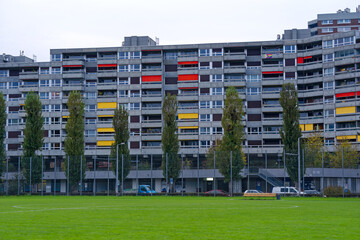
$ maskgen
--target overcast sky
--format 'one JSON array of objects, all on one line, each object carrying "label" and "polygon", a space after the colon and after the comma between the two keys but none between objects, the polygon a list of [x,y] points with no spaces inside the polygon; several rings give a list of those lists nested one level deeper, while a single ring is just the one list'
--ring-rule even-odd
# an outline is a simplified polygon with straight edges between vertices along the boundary
[{"label": "overcast sky", "polygon": [[352,0],[226,0],[100,0],[0,0],[0,53],[19,55],[20,50],[25,51],[25,55],[31,57],[36,54],[38,61],[49,61],[49,49],[64,48],[77,48],[121,46],[124,36],[147,35],[153,38],[158,37],[161,45],[197,43],[254,41],[271,40],[276,39],[276,34],[282,34],[284,29],[299,28],[307,28],[307,21],[315,19],[318,13],[334,13],[339,9],[350,8],[352,13],[360,2]]}]

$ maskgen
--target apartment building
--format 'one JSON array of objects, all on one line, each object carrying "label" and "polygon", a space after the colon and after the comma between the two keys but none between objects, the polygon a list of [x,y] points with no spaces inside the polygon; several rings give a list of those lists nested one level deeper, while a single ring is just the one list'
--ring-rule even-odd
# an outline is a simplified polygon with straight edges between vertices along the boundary
[{"label": "apartment building", "polygon": [[[245,133],[244,150],[254,167],[264,168],[264,155],[266,151],[269,169],[282,166],[282,145],[279,133],[282,123],[282,109],[279,103],[279,94],[284,83],[293,82],[297,87],[300,106],[300,124],[304,137],[315,131],[323,131],[324,140],[329,149],[340,140],[347,139],[357,146],[360,142],[358,131],[360,124],[358,117],[360,110],[359,94],[360,66],[360,31],[348,31],[331,34],[293,39],[287,38],[271,41],[222,43],[179,45],[158,45],[149,37],[126,37],[122,47],[66,49],[51,49],[51,62],[36,62],[24,56],[12,56],[4,54],[0,58],[0,88],[6,97],[8,118],[6,129],[6,153],[15,168],[22,153],[23,132],[25,119],[24,102],[27,94],[31,91],[38,93],[43,104],[44,128],[44,144],[41,154],[47,159],[45,169],[52,172],[55,166],[51,164],[55,158],[60,169],[64,154],[65,125],[69,114],[66,103],[70,92],[76,90],[83,94],[85,105],[85,155],[90,164],[95,157],[105,159],[109,156],[114,134],[112,126],[113,111],[119,105],[125,106],[129,113],[129,125],[130,133],[129,148],[132,156],[141,162],[152,156],[158,168],[161,164],[162,100],[167,93],[177,95],[178,105],[178,127],[180,154],[191,161],[204,160],[209,147],[224,134],[221,123],[224,95],[227,87],[234,86],[243,100]],[[130,173],[130,178],[134,178],[134,174]]]},{"label": "apartment building", "polygon": [[323,35],[341,32],[345,32],[353,30],[359,30],[360,24],[360,4],[355,12],[351,12],[349,8],[345,8],[344,10],[339,10],[335,13],[323,14],[318,14],[316,19],[308,22],[308,28],[311,32],[311,36],[316,35]]}]

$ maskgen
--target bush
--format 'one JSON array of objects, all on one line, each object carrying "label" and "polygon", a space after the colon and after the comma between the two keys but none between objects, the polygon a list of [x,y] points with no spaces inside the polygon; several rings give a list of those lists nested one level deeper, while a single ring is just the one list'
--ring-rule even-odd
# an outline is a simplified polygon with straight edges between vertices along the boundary
[{"label": "bush", "polygon": [[[343,188],[339,186],[331,186],[324,188],[324,195],[329,196],[342,196],[343,192]],[[348,188],[347,191],[346,190],[345,195],[347,195],[351,194],[350,190]]]}]

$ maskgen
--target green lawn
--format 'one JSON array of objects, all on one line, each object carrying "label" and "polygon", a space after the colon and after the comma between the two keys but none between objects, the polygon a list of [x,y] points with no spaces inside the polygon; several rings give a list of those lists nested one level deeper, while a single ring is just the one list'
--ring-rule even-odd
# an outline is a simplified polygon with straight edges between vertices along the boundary
[{"label": "green lawn", "polygon": [[280,201],[274,200],[246,200],[236,197],[231,198],[223,197],[167,197],[163,196],[151,197],[87,197],[45,196],[24,196],[20,197],[0,197],[0,239],[360,239],[360,199],[308,198],[284,198]]}]

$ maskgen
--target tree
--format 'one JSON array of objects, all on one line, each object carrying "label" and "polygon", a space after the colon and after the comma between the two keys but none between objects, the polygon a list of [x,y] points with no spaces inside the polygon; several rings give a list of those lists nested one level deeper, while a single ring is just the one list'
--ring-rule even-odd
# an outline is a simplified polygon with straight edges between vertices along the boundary
[{"label": "tree", "polygon": [[43,123],[44,121],[42,115],[42,105],[39,97],[40,96],[32,92],[29,92],[26,98],[24,107],[26,112],[26,122],[24,132],[23,155],[22,162],[23,170],[23,174],[27,183],[30,183],[30,158],[31,160],[31,183],[36,184],[41,182],[41,158],[36,155],[36,151],[41,149],[43,145]]},{"label": "tree", "polygon": [[297,182],[298,180],[298,156],[293,154],[298,154],[298,140],[301,136],[301,130],[299,126],[299,108],[297,92],[293,83],[288,83],[283,85],[280,93],[280,97],[279,101],[281,106],[283,109],[283,127],[280,133],[285,152],[294,155],[286,155],[286,165],[287,171],[292,181]]},{"label": "tree", "polygon": [[[224,130],[224,134],[222,140],[218,144],[215,155],[216,159],[216,164],[218,168],[220,173],[224,176],[224,181],[230,183],[231,177],[235,180],[241,178],[240,172],[243,168],[245,164],[245,156],[242,150],[242,143],[244,139],[244,127],[242,122],[244,114],[243,109],[243,105],[242,101],[239,97],[237,90],[233,87],[229,87],[226,91],[226,96],[221,123]],[[232,157],[230,156],[230,152],[232,152]],[[231,167],[232,169],[232,176],[231,173]]]},{"label": "tree", "polygon": [[4,170],[4,161],[6,157],[4,145],[5,135],[5,129],[7,117],[6,110],[6,105],[4,97],[2,92],[0,92],[0,176],[1,176]]},{"label": "tree", "polygon": [[339,168],[343,167],[342,166],[342,155],[343,153],[344,164],[344,168],[357,168],[357,166],[359,162],[359,154],[355,145],[351,144],[348,140],[344,140],[342,141],[336,145],[335,151],[334,153],[330,155],[330,167]]},{"label": "tree", "polygon": [[[177,111],[177,100],[175,95],[168,94],[165,98],[163,102],[162,110],[163,122],[164,122],[162,134],[162,143],[163,157],[162,162],[163,174],[165,178],[168,177],[165,182],[169,183],[169,179],[172,177],[174,184],[179,175],[181,167],[181,163],[178,156],[179,146],[177,131],[176,117]],[[173,192],[175,187],[173,183],[172,190]]]},{"label": "tree", "polygon": [[322,167],[323,150],[324,144],[322,135],[318,132],[313,132],[306,138],[305,143],[305,165],[308,167]]},{"label": "tree", "polygon": [[[67,104],[69,113],[69,117],[66,124],[66,129],[67,135],[65,139],[65,175],[69,178],[70,188],[76,190],[81,177],[80,174],[81,172],[83,180],[85,177],[85,172],[86,168],[84,152],[84,109],[85,105],[83,101],[82,95],[77,91],[72,91],[69,95]],[[69,173],[67,168],[69,160]]]},{"label": "tree", "polygon": [[[128,124],[128,117],[129,115],[125,107],[121,106],[119,108],[115,109],[114,113],[113,122],[113,126],[115,134],[114,137],[114,142],[111,149],[111,155],[114,160],[112,162],[112,170],[116,176],[116,154],[118,154],[118,180],[121,184],[121,180],[126,178],[130,171],[131,166],[131,162],[130,153],[128,147],[128,141],[130,137],[129,133]],[[124,177],[121,176],[123,172]],[[121,168],[123,164],[123,169]],[[120,190],[123,191],[123,189]]]}]

